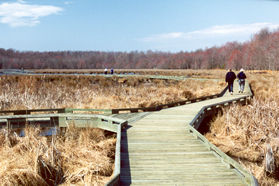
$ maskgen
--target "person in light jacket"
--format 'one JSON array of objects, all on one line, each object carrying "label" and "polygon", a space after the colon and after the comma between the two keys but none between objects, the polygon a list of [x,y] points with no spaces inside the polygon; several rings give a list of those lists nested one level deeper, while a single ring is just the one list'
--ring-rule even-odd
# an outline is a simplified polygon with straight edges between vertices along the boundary
[{"label": "person in light jacket", "polygon": [[237,75],[238,80],[239,84],[239,93],[243,93],[244,92],[245,82],[246,76],[244,72],[244,70],[245,69],[241,68],[239,73]]}]

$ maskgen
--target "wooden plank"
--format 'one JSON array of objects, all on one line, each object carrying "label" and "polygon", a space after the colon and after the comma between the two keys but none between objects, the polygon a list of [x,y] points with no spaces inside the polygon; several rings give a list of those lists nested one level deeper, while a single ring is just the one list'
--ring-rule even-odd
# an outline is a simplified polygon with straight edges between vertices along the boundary
[{"label": "wooden plank", "polygon": [[169,125],[171,126],[176,125],[176,126],[180,125],[180,126],[184,124],[188,121],[191,121],[192,119],[191,117],[190,119],[178,120],[154,120],[156,119],[148,120],[141,120],[141,122],[138,122],[132,125],[132,126],[136,126],[137,125],[138,127],[151,126],[169,126]]},{"label": "wooden plank", "polygon": [[121,175],[125,180],[125,177],[130,177],[136,179],[149,179],[164,178],[166,174],[172,179],[187,180],[191,180],[195,181],[196,179],[205,178],[210,178],[211,180],[215,179],[214,180],[220,179],[221,181],[223,177],[234,179],[239,179],[237,175],[236,175],[232,172],[225,171],[221,172],[222,171],[216,172],[213,175],[212,172],[200,172],[198,175],[197,172],[187,172],[189,173],[185,175],[185,173],[180,171],[174,171],[170,170],[172,171],[146,171],[148,172],[142,171],[138,172],[138,171],[131,174],[127,174]]},{"label": "wooden plank", "polygon": [[[169,167],[163,166],[159,167],[155,167],[157,168],[156,172],[165,172],[165,174],[168,172],[179,172],[185,174],[185,172],[189,172],[197,174],[201,173],[205,173],[212,172],[210,173],[227,172],[232,172],[228,168],[222,165],[223,166],[203,166],[203,167],[196,164],[192,164],[192,166],[184,166],[186,165],[179,166],[175,166],[174,170]],[[139,174],[142,173],[147,173],[154,172],[154,167],[145,167],[141,166],[143,167],[135,167],[121,168],[121,172],[123,171],[124,174],[122,175],[129,175],[134,172]]]},{"label": "wooden plank", "polygon": [[[165,160],[174,159],[178,161],[184,161],[184,159],[191,160],[191,161],[195,159],[209,159],[216,160],[216,157],[212,154],[198,154],[200,155],[192,154],[186,154],[188,153],[182,154],[173,154],[159,155],[155,155],[155,153],[152,154],[152,155],[145,153],[147,155],[143,157],[144,156],[127,155],[123,155],[122,159],[125,160],[125,159],[129,159],[132,161],[136,161],[155,160],[153,161]],[[219,162],[220,162],[220,160],[216,161]]]},{"label": "wooden plank", "polygon": [[130,174],[133,172],[149,172],[154,171],[155,167],[157,170],[156,171],[174,171],[180,171],[184,173],[184,174],[188,172],[195,173],[209,172],[211,171],[218,172],[222,171],[227,172],[231,172],[231,170],[226,167],[222,164],[217,164],[213,166],[210,164],[206,164],[206,166],[199,166],[202,164],[197,164],[191,163],[193,164],[187,164],[187,166],[186,167],[183,163],[182,165],[177,165],[174,167],[173,168],[164,166],[154,166],[154,167],[148,166],[142,165],[144,166],[129,166],[125,167],[123,166],[121,167],[121,171],[125,171],[127,173],[125,174]]},{"label": "wooden plank", "polygon": [[143,149],[145,148],[141,149],[137,148],[138,149],[132,149],[124,148],[120,149],[123,150],[120,152],[131,152],[131,153],[135,152],[139,153],[138,152],[142,153],[147,152],[158,152],[158,153],[163,151],[166,152],[180,151],[181,152],[191,152],[195,151],[200,152],[205,152],[209,150],[205,147],[196,147],[194,146],[190,148],[180,148],[176,147],[178,148],[167,149],[161,150],[163,149],[149,149],[151,148]]},{"label": "wooden plank", "polygon": [[183,120],[191,118],[194,118],[192,117],[196,115],[194,114],[188,114],[188,112],[186,116],[184,111],[182,114],[177,114],[179,113],[173,114],[168,114],[168,115],[160,113],[161,114],[152,114],[149,116],[144,118],[144,120],[150,120],[154,119],[159,120],[174,120],[172,119],[179,120]]},{"label": "wooden plank", "polygon": [[143,179],[137,180],[135,179],[131,182],[130,178],[126,179],[125,178],[125,177],[121,179],[121,183],[120,185],[159,185],[157,186],[164,185],[204,185],[210,185],[214,186],[218,185],[235,186],[239,186],[246,185],[240,181],[240,180],[236,178],[235,179],[227,178],[229,179],[226,178],[218,180],[206,179],[184,180],[175,180],[170,177],[167,179]]},{"label": "wooden plank", "polygon": [[[140,140],[138,139],[132,138],[134,139],[129,139],[129,144],[134,145],[134,144],[136,145],[140,144],[144,145],[151,144],[200,144],[204,145],[198,140],[186,139],[175,138],[171,138],[171,140],[168,139],[170,138],[153,138],[147,139],[141,138]],[[123,144],[127,142],[123,140]]]},{"label": "wooden plank", "polygon": [[[152,174],[153,175],[148,174],[141,176],[122,176],[121,174],[122,179],[130,179],[130,177],[133,181],[132,182],[136,180],[161,180],[161,182],[167,181],[168,180],[172,180],[188,182],[194,183],[203,181],[203,183],[217,182],[221,183],[225,180],[227,181],[231,180],[231,182],[234,182],[241,183],[241,180],[235,175],[231,173],[230,174],[228,173],[214,175],[209,172],[210,173],[204,174],[194,174],[174,175],[164,176],[167,174],[163,175],[159,176],[160,175]],[[156,171],[154,171],[152,172],[156,173]]]},{"label": "wooden plank", "polygon": [[[159,170],[168,170],[173,168],[174,169],[181,169],[190,170],[194,169],[196,170],[203,169],[207,167],[213,168],[216,169],[220,168],[224,168],[225,166],[222,162],[206,163],[200,164],[193,162],[194,163],[189,162],[186,164],[178,164],[180,163],[174,164],[174,162],[172,166],[171,167],[168,163],[167,165],[161,164],[136,164],[134,165],[126,164],[122,162],[121,167],[121,168],[125,168],[126,170],[130,169],[131,170],[143,169],[156,171]],[[227,170],[231,171],[230,170],[227,166],[226,169]],[[187,174],[187,172],[184,173]],[[195,168],[196,167],[198,168]]]}]

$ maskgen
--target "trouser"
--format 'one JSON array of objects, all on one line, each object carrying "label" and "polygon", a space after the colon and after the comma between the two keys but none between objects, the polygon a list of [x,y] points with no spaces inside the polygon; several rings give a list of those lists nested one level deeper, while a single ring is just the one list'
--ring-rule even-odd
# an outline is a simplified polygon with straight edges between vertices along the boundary
[{"label": "trouser", "polygon": [[228,84],[229,92],[233,92],[233,82],[228,82]]},{"label": "trouser", "polygon": [[240,79],[239,82],[239,88],[242,93],[244,91],[245,83],[245,79]]}]

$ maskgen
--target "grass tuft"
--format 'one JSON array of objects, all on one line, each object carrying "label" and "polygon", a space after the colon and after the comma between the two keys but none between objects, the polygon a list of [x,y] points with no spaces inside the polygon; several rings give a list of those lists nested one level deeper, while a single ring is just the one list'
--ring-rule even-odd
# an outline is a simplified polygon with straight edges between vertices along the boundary
[{"label": "grass tuft", "polygon": [[56,185],[60,184],[65,185],[76,184],[81,185],[95,183],[93,184],[103,185],[109,178],[112,174],[113,170],[115,144],[116,140],[114,135],[105,135],[104,130],[87,128],[81,129],[75,128],[71,126],[67,130],[64,136],[48,137],[40,136],[40,130],[36,128],[26,128],[25,131],[26,137],[19,137],[14,133],[9,133],[6,131],[2,131],[0,135],[1,142],[0,147],[0,174],[1,184],[6,185]]}]

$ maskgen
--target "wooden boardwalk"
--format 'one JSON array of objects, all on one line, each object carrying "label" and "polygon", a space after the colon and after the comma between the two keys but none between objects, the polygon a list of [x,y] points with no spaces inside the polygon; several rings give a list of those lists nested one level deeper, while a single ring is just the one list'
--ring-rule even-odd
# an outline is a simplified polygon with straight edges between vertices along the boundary
[{"label": "wooden boardwalk", "polygon": [[[204,106],[220,104],[234,100],[238,100],[250,94],[250,89],[247,82],[244,94],[235,93],[232,96],[227,93],[221,97],[181,106],[171,108],[152,113],[135,122],[129,124],[127,129],[122,130],[121,139],[121,158],[120,185],[245,185],[249,184],[238,171],[223,161],[220,157],[198,138],[189,131],[188,126],[195,118]],[[234,92],[238,92],[238,83],[234,84]]]}]

